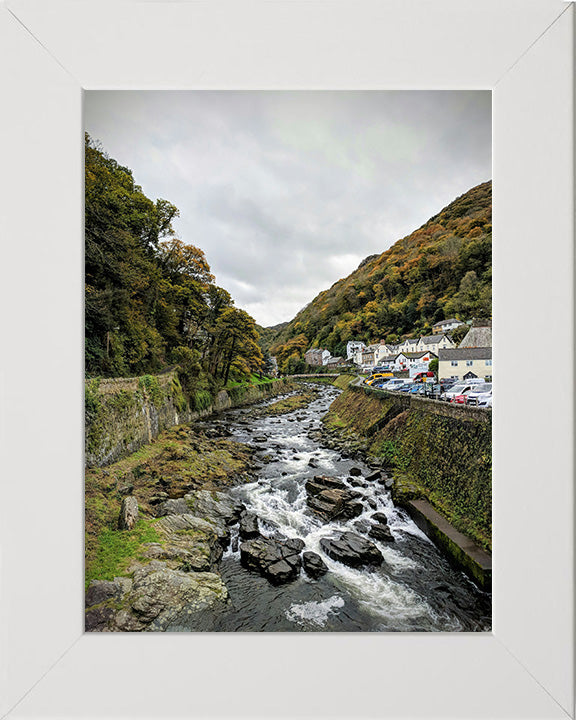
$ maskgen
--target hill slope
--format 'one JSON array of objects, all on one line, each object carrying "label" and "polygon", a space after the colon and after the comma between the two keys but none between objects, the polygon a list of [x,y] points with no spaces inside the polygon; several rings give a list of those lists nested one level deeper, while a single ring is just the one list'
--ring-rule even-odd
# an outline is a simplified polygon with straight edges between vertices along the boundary
[{"label": "hill slope", "polygon": [[281,364],[291,357],[296,360],[310,345],[326,347],[335,355],[344,355],[347,340],[379,341],[394,342],[404,335],[415,335],[429,333],[433,324],[444,318],[455,317],[464,320],[474,316],[491,317],[491,181],[473,188],[456,199],[412,234],[398,241],[384,253],[367,257],[355,271],[320,294],[280,331],[271,349]]}]

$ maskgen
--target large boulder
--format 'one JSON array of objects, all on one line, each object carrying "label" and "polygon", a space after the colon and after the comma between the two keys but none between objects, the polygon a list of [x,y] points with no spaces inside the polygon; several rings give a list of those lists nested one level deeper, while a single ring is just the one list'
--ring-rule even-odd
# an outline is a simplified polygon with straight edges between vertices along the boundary
[{"label": "large boulder", "polygon": [[371,519],[380,524],[387,525],[388,523],[388,519],[387,517],[384,513],[380,512],[376,512],[371,514]]},{"label": "large boulder", "polygon": [[221,525],[227,526],[235,524],[239,519],[241,513],[244,508],[243,505],[226,493],[206,490],[198,490],[187,494],[183,497],[189,508],[189,512],[198,517],[206,519]]},{"label": "large boulder", "polygon": [[155,524],[155,528],[162,539],[160,543],[148,543],[144,556],[150,559],[171,561],[168,565],[187,571],[203,572],[215,569],[223,554],[223,548],[229,544],[229,533],[227,529],[189,514],[182,515],[168,515],[158,520]]},{"label": "large boulder", "polygon": [[328,569],[321,557],[316,553],[308,551],[302,554],[302,565],[307,574],[314,579],[316,579],[327,573]]},{"label": "large boulder", "polygon": [[134,572],[134,586],[128,597],[128,603],[131,611],[141,623],[147,624],[149,630],[164,630],[173,619],[184,611],[191,616],[206,610],[213,611],[217,608],[223,608],[228,599],[226,587],[219,576],[213,573],[187,573],[169,568],[163,563],[153,561]]},{"label": "large boulder", "polygon": [[322,549],[329,557],[353,568],[362,567],[369,565],[380,565],[383,560],[382,554],[374,544],[362,537],[352,532],[346,532],[335,538],[324,538],[320,540],[320,545]]},{"label": "large boulder", "polygon": [[239,529],[239,534],[241,539],[246,540],[253,539],[259,537],[260,533],[258,519],[256,515],[247,511],[243,511],[240,516]]},{"label": "large boulder", "polygon": [[359,492],[349,489],[341,479],[324,476],[315,476],[313,480],[307,481],[305,486],[307,493],[307,503],[309,508],[328,521],[339,518],[351,519],[361,514],[363,510],[362,504],[354,501],[361,496]]},{"label": "large boulder", "polygon": [[134,526],[138,518],[138,504],[136,498],[133,496],[125,496],[122,501],[121,508],[118,520],[118,527],[122,530],[131,530]]},{"label": "large boulder", "polygon": [[213,573],[188,573],[169,567],[166,563],[153,560],[146,565],[136,567],[132,581],[125,578],[115,578],[114,583],[120,582],[123,592],[120,597],[114,596],[88,608],[85,614],[85,627],[86,631],[117,632],[165,631],[176,620],[190,631],[210,628],[210,623],[226,606],[228,599],[227,590],[220,577]]},{"label": "large boulder", "polygon": [[369,536],[377,540],[384,542],[395,542],[395,538],[393,536],[389,528],[386,524],[379,524],[372,525],[368,533]]},{"label": "large boulder", "polygon": [[245,568],[257,571],[269,580],[272,584],[279,585],[293,580],[298,576],[301,564],[300,552],[304,546],[303,540],[295,539],[284,541],[268,538],[261,537],[241,543],[240,548],[241,563]]}]

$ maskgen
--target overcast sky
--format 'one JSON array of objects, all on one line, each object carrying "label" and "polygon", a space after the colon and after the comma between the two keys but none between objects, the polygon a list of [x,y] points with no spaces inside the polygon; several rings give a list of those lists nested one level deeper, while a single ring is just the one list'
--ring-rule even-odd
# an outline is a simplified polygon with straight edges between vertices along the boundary
[{"label": "overcast sky", "polygon": [[229,291],[237,304],[265,326],[289,320],[321,291],[352,272],[367,255],[380,253],[414,230],[467,189],[491,178],[491,94],[487,91],[399,91],[311,92],[196,91],[190,92],[92,91],[85,93],[85,126],[90,135],[101,142],[106,153],[133,171],[135,180],[150,199],[164,198],[180,208],[180,217],[173,225],[182,241],[199,246],[205,253],[218,284]]}]

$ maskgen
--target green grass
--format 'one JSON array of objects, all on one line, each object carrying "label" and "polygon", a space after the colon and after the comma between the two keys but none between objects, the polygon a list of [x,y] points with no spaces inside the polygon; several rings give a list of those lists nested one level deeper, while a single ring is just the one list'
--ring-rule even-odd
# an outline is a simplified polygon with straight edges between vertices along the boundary
[{"label": "green grass", "polygon": [[92,579],[105,580],[111,580],[117,576],[125,575],[130,562],[138,557],[140,548],[144,543],[159,542],[160,539],[151,519],[141,518],[132,530],[116,530],[104,527],[98,536],[95,556],[92,562],[85,567],[85,582],[86,588]]},{"label": "green grass", "polygon": [[257,385],[268,384],[274,382],[273,379],[265,376],[261,378],[256,374],[252,374],[248,380],[241,381],[229,380],[224,389],[229,389],[237,387],[247,387],[251,385]]}]

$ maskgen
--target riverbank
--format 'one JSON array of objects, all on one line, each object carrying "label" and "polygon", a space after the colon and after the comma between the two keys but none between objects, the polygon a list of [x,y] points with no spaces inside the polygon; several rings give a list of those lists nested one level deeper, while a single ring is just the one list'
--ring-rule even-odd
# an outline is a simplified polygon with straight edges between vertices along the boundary
[{"label": "riverbank", "polygon": [[[442,547],[449,557],[483,587],[490,587],[491,577],[491,413],[475,413],[429,401],[408,402],[409,398],[385,393],[366,393],[362,387],[349,386],[334,402],[324,422],[328,442],[336,442],[347,452],[360,454],[390,470],[394,477],[393,493],[394,501],[407,509],[425,532]],[[415,509],[413,501],[425,501],[424,507],[430,507],[432,512],[428,513]],[[454,531],[446,532],[446,520]],[[443,521],[437,523],[436,512]],[[471,547],[477,545],[478,553]]]},{"label": "riverbank", "polygon": [[162,431],[183,423],[194,422],[202,418],[229,408],[252,404],[288,391],[293,387],[289,380],[280,379],[252,384],[246,383],[222,390],[213,397],[208,391],[197,391],[191,398],[185,394],[179,381],[177,372],[175,370],[159,375],[147,375],[136,378],[90,379],[85,382],[85,467],[104,467],[136,451],[159,436]]},{"label": "riverbank", "polygon": [[[222,415],[216,413],[207,423],[183,424],[164,431],[137,451],[104,468],[88,468],[85,477],[85,579],[87,590],[86,630],[141,631],[151,624],[150,612],[139,612],[143,599],[163,609],[155,615],[156,629],[164,629],[158,617],[172,618],[180,603],[185,604],[202,597],[199,613],[226,601],[226,589],[219,576],[219,563],[228,540],[227,521],[237,518],[237,509],[228,494],[229,488],[254,480],[258,465],[254,459],[255,447],[232,440]],[[277,417],[306,406],[314,396],[314,391],[301,389],[296,393],[248,410],[247,418]],[[127,524],[123,519],[126,507],[132,507],[132,522]],[[182,595],[176,590],[182,583],[191,591]],[[185,520],[174,521],[174,515],[187,515]],[[182,575],[193,571],[194,577]]]}]

